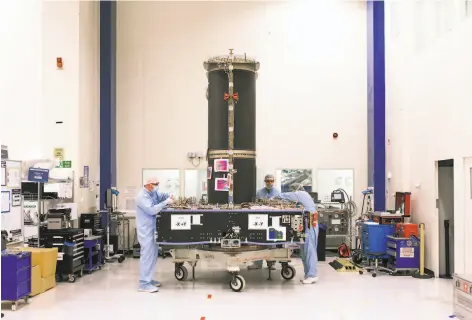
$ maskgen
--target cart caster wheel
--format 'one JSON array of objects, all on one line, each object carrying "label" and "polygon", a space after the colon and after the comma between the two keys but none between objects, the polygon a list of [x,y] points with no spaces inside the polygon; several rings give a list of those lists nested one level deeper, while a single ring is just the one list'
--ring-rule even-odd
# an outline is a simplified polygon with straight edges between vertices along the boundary
[{"label": "cart caster wheel", "polygon": [[121,256],[118,258],[118,262],[121,263],[125,260],[125,257],[123,256]]},{"label": "cart caster wheel", "polygon": [[362,275],[363,273],[363,271],[361,270],[359,270],[359,274]]},{"label": "cart caster wheel", "polygon": [[[78,275],[80,277],[82,277],[84,273],[83,270],[81,270]],[[91,271],[88,272],[91,273]]]},{"label": "cart caster wheel", "polygon": [[292,266],[288,265],[281,270],[281,274],[282,276],[285,280],[291,280],[295,277],[296,273],[296,271]]},{"label": "cart caster wheel", "polygon": [[24,300],[25,304],[27,304],[29,301],[29,296],[25,297]]},{"label": "cart caster wheel", "polygon": [[182,265],[178,266],[176,266],[175,271],[175,278],[179,281],[184,281],[187,279],[188,275],[188,271],[186,267]]},{"label": "cart caster wheel", "polygon": [[16,311],[17,309],[18,303],[16,302],[14,303],[12,303],[12,308],[11,306],[12,311]]},{"label": "cart caster wheel", "polygon": [[68,282],[70,283],[74,283],[76,281],[76,277],[73,275],[69,275]]},{"label": "cart caster wheel", "polygon": [[376,278],[375,277],[378,275],[376,273],[372,273],[372,277]]},{"label": "cart caster wheel", "polygon": [[238,275],[236,275],[229,283],[231,289],[235,292],[239,292],[243,290],[245,286],[246,283],[244,278],[242,276]]},{"label": "cart caster wheel", "polygon": [[98,269],[101,270],[102,268],[101,264],[99,267],[98,265]]}]

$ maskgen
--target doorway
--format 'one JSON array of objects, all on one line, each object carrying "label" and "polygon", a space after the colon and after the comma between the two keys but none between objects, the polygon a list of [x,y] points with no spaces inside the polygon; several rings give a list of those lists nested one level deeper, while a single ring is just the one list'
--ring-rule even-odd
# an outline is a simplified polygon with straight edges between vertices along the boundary
[{"label": "doorway", "polygon": [[438,176],[437,174],[438,197],[437,201],[439,229],[439,278],[452,278],[452,274],[454,273],[454,159],[449,159],[438,161]]},{"label": "doorway", "polygon": [[472,243],[472,239],[469,230],[471,230],[472,222],[472,214],[471,216],[472,208],[472,157],[464,158],[464,177],[465,185],[464,192],[465,190],[464,199],[464,225],[463,229],[464,235],[463,247],[464,261],[464,268],[461,272],[465,274],[472,274],[472,251],[470,248]]}]

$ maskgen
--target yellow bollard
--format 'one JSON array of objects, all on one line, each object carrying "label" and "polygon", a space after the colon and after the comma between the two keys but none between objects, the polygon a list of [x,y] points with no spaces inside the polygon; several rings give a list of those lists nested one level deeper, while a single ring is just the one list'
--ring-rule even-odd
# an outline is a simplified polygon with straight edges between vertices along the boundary
[{"label": "yellow bollard", "polygon": [[415,272],[412,276],[415,278],[420,279],[429,279],[433,277],[432,275],[426,274],[425,275],[424,268],[424,253],[425,249],[424,232],[425,224],[420,222],[419,227],[420,247],[420,264],[419,271]]},{"label": "yellow bollard", "polygon": [[420,235],[420,267],[419,272],[422,277],[424,274],[424,252],[425,248],[424,239],[424,223],[421,223],[419,227]]}]

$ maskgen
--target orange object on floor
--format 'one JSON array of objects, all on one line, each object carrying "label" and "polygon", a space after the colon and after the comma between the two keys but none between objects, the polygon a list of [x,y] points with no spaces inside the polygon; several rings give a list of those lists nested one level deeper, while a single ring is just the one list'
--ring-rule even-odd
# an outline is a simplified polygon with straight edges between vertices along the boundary
[{"label": "orange object on floor", "polygon": [[410,238],[410,236],[414,236],[419,237],[418,226],[418,224],[410,223],[397,223],[396,226],[396,233],[399,234],[399,237],[406,238]]}]

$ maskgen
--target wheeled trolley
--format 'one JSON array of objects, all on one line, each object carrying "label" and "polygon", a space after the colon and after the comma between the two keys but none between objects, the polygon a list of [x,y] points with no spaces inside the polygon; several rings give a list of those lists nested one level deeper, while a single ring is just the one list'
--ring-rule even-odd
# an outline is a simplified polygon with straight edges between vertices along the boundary
[{"label": "wheeled trolley", "polygon": [[100,270],[102,267],[102,255],[103,249],[102,240],[100,236],[92,236],[86,237],[84,239],[85,258],[86,256],[84,267],[83,266],[84,271],[90,274],[93,271]]},{"label": "wheeled trolley", "polygon": [[420,266],[420,239],[413,235],[408,238],[389,236],[387,236],[387,253],[389,256],[387,267],[393,271],[392,275],[411,275],[418,271]]},{"label": "wheeled trolley", "polygon": [[71,269],[69,269],[69,273],[57,272],[56,273],[56,281],[67,281],[70,283],[74,283],[76,280],[78,276],[79,278],[83,276],[83,265],[81,265],[75,267]]},{"label": "wheeled trolley", "polygon": [[219,261],[226,264],[226,270],[233,276],[229,282],[229,286],[233,291],[238,292],[242,291],[246,285],[245,279],[239,274],[240,270],[240,265],[246,263],[261,260],[266,260],[269,267],[268,270],[269,275],[268,280],[272,280],[270,267],[278,262],[282,265],[281,276],[286,280],[292,280],[296,274],[295,268],[289,264],[291,261],[291,257],[293,252],[292,248],[261,249],[242,246],[240,250],[228,250],[222,251],[209,249],[193,248],[174,248],[169,251],[175,265],[175,278],[180,281],[185,281],[188,276],[188,270],[184,265],[186,261],[192,267],[192,280],[195,280],[195,268],[199,260]]},{"label": "wheeled trolley", "polygon": [[7,302],[11,303],[11,309],[12,311],[16,311],[18,307],[20,301],[23,300],[25,304],[28,304],[29,299],[29,295],[27,296],[20,297],[16,300],[2,300],[2,304],[3,302]]},{"label": "wheeled trolley", "polygon": [[169,252],[175,265],[175,276],[177,280],[182,281],[188,277],[188,272],[184,264],[189,263],[192,268],[192,278],[195,279],[195,267],[199,260],[219,261],[226,265],[226,269],[233,277],[229,283],[231,290],[238,292],[243,290],[246,284],[245,280],[239,273],[241,264],[261,260],[266,260],[269,267],[269,279],[271,279],[271,266],[278,262],[282,264],[282,277],[287,280],[295,278],[295,269],[289,265],[295,245],[301,243],[305,237],[304,231],[309,221],[309,213],[302,208],[291,207],[277,208],[268,205],[246,204],[237,208],[209,208],[185,209],[171,208],[161,211],[157,219],[157,244],[171,248]]},{"label": "wheeled trolley", "polygon": [[71,283],[75,282],[77,277],[82,277],[84,264],[84,229],[75,229],[75,228],[51,230],[43,228],[41,231],[41,242],[45,247],[50,248],[58,247],[58,256],[56,270],[56,280],[61,281],[66,280]]},{"label": "wheeled trolley", "polygon": [[10,252],[6,253],[2,253],[1,260],[2,265],[1,272],[2,279],[1,284],[1,298],[2,302],[11,302],[11,307],[12,311],[16,311],[20,300],[22,300],[26,303],[28,303],[29,296],[31,292],[31,265],[32,261],[31,252]]}]

